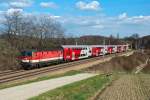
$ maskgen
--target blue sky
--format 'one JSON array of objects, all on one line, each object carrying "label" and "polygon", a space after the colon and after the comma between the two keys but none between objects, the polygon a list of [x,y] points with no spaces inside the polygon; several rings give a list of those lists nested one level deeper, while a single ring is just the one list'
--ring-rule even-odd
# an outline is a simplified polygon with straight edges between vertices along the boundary
[{"label": "blue sky", "polygon": [[[91,35],[103,35],[108,36],[111,34],[115,35],[119,33],[121,37],[128,36],[129,36],[134,33],[139,33],[140,35],[141,36],[150,34],[150,0],[0,0],[0,14],[4,12],[11,12],[16,10],[20,10],[22,13],[31,14],[39,16],[46,14],[50,16],[53,16],[54,19],[60,22],[65,29],[66,30],[66,34],[71,34],[72,36]],[[1,17],[0,20],[4,20]]]}]

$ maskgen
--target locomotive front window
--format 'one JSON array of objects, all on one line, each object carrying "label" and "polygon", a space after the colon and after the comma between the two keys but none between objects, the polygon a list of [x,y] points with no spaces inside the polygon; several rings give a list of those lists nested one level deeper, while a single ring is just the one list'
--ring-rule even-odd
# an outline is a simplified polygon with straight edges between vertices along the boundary
[{"label": "locomotive front window", "polygon": [[30,51],[25,51],[20,53],[22,54],[20,55],[25,56],[32,56],[32,52]]}]

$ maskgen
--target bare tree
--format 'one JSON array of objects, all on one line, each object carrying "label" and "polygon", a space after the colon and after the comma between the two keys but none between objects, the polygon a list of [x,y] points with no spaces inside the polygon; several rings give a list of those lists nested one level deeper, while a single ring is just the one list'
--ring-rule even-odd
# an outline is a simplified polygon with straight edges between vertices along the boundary
[{"label": "bare tree", "polygon": [[21,28],[22,18],[22,14],[18,11],[16,11],[10,14],[6,14],[4,15],[5,17],[5,21],[3,23],[4,30],[3,31],[4,34],[7,35],[7,38],[10,43],[14,46],[17,47],[16,43],[18,39],[16,36],[19,35],[17,36],[21,35]]},{"label": "bare tree", "polygon": [[139,47],[139,35],[136,33],[131,36],[134,40],[134,45],[135,49],[138,49]]},{"label": "bare tree", "polygon": [[37,27],[37,31],[36,31],[38,35],[40,40],[39,43],[41,47],[44,47],[49,44],[48,41],[51,41],[51,43],[57,41],[57,43],[55,44],[61,43],[61,40],[64,36],[64,31],[60,24],[49,17],[47,16],[41,16],[43,17],[39,17],[37,20],[36,27]]},{"label": "bare tree", "polygon": [[50,17],[48,16],[26,16],[21,13],[18,11],[14,12],[11,15],[5,14],[5,22],[3,23],[4,31],[3,33],[6,35],[8,40],[12,45],[20,50],[23,49],[32,49],[30,48],[39,49],[46,48],[51,46],[60,45],[62,42],[64,38],[64,30],[60,24],[61,23],[59,23]]}]

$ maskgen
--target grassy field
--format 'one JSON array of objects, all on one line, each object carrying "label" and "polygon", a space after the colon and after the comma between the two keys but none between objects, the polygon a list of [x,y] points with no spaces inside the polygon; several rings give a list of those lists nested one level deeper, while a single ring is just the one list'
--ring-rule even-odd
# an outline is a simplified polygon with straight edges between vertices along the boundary
[{"label": "grassy field", "polygon": [[0,89],[8,88],[11,87],[21,85],[27,84],[40,81],[46,80],[54,78],[56,78],[64,76],[68,76],[77,74],[83,72],[81,71],[77,71],[73,70],[62,74],[52,75],[48,75],[50,76],[46,75],[48,76],[39,77],[35,79],[22,81],[23,82],[18,82],[11,84],[12,83],[8,84],[0,84]]},{"label": "grassy field", "polygon": [[78,82],[68,85],[62,87],[51,91],[49,91],[40,95],[36,97],[34,97],[28,100],[86,100],[93,96],[97,91],[103,88],[106,84],[107,83],[111,82],[111,77],[104,76],[100,75],[97,75],[97,76],[90,78],[86,80],[81,80],[83,81]]}]

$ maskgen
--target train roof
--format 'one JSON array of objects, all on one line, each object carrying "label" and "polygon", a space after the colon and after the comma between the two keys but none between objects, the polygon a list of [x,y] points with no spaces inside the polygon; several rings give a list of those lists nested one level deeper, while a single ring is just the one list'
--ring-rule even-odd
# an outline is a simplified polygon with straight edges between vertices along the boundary
[{"label": "train roof", "polygon": [[105,47],[107,45],[89,45],[89,47]]},{"label": "train roof", "polygon": [[63,48],[79,48],[83,47],[84,48],[89,46],[87,45],[62,45]]},{"label": "train roof", "polygon": [[110,47],[121,46],[125,46],[123,45],[62,45],[63,48],[79,48],[92,47]]},{"label": "train roof", "polygon": [[25,50],[21,50],[21,52],[37,52],[50,51],[58,51],[64,49],[62,48],[57,48],[53,49],[41,49],[35,50],[37,49]]}]

